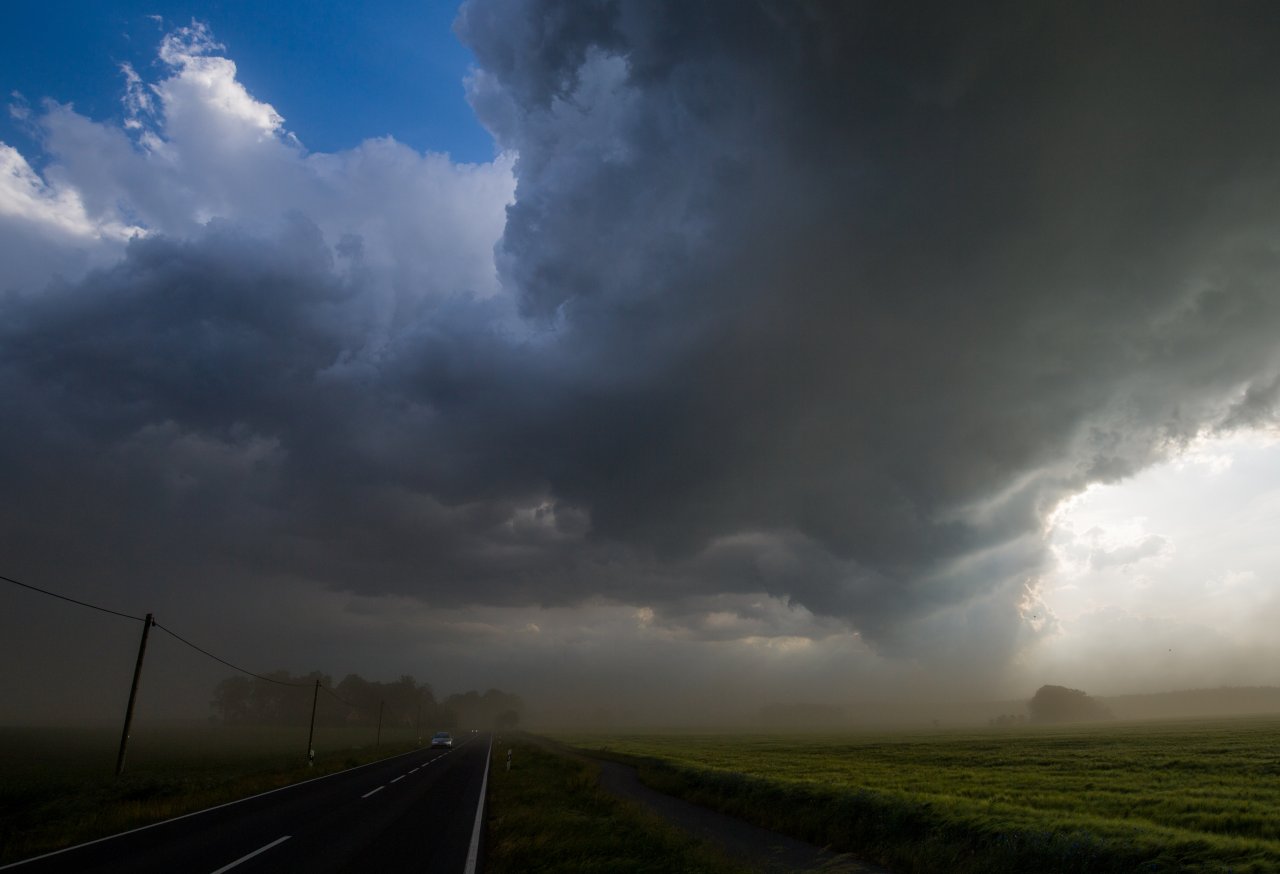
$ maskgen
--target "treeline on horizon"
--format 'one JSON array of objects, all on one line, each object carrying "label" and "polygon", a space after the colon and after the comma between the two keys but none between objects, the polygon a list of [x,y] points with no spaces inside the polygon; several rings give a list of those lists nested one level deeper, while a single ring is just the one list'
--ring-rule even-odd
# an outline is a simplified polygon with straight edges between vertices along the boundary
[{"label": "treeline on horizon", "polygon": [[[1105,696],[1097,696],[1059,686],[1044,686],[1031,699],[999,701],[930,701],[922,699],[852,701],[842,705],[825,702],[770,703],[756,710],[754,724],[769,730],[837,730],[853,726],[962,725],[986,725],[1004,727],[1037,723],[1218,718],[1280,713],[1280,686],[1227,686]],[[606,711],[601,714],[582,713],[578,722],[606,728],[628,723]]]},{"label": "treeline on horizon", "polygon": [[384,727],[412,728],[426,733],[441,730],[516,728],[525,708],[521,697],[492,688],[482,693],[473,690],[437,700],[430,685],[405,674],[393,682],[370,681],[351,673],[335,685],[331,676],[316,671],[302,676],[278,671],[258,677],[236,675],[217,683],[210,703],[213,721],[229,725],[283,725],[309,722],[317,679],[322,687],[316,709],[316,724],[331,726],[374,726],[380,720]]},{"label": "treeline on horizon", "polygon": [[1025,706],[1025,713],[1002,714],[989,720],[992,726],[1008,726],[1026,723],[1043,724],[1121,720],[1212,718],[1231,716],[1259,715],[1280,712],[1280,688],[1269,686],[1206,688],[1100,697],[1090,696],[1080,690],[1049,685],[1041,687]]}]

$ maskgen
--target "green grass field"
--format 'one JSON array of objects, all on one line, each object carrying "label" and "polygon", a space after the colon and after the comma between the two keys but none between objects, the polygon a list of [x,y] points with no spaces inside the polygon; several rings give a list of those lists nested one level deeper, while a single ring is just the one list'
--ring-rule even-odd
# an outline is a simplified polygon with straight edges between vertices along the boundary
[{"label": "green grass field", "polygon": [[506,745],[495,744],[489,788],[486,865],[486,874],[534,874],[538,871],[559,874],[666,874],[745,874],[745,870],[635,805],[612,797],[597,786],[598,767],[516,740],[513,770],[505,771]]},{"label": "green grass field", "polygon": [[114,729],[70,729],[0,728],[0,864],[13,861],[368,762],[416,747],[416,733],[402,729],[384,729],[379,747],[373,729],[317,728],[315,766],[305,765],[306,728],[191,726],[167,726],[133,732],[124,776],[115,778],[114,769],[119,736]]},{"label": "green grass field", "polygon": [[642,763],[642,776],[654,786],[810,841],[857,854],[900,872],[1078,871],[1083,872],[1280,871],[1280,720],[1270,717],[1199,723],[1134,723],[1089,727],[884,735],[663,735],[557,736],[565,743]]}]

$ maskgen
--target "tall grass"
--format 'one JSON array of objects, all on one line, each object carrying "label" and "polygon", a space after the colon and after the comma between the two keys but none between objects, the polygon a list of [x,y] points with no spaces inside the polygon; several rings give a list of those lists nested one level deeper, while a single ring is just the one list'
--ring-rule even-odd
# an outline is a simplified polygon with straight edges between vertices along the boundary
[{"label": "tall grass", "polygon": [[1137,724],[1087,728],[875,736],[625,736],[561,738],[581,747],[611,752],[640,763],[645,780],[660,788],[813,842],[862,855],[898,871],[998,872],[1055,871],[1106,872],[1207,871],[1280,872],[1280,723],[1274,717],[1213,723]]}]

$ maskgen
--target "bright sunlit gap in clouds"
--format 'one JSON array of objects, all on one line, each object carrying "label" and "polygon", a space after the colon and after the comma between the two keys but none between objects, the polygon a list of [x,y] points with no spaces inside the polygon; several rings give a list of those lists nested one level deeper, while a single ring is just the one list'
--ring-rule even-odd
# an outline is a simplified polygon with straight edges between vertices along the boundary
[{"label": "bright sunlit gap in clouds", "polygon": [[1040,580],[1033,617],[1043,605],[1056,627],[1029,660],[1049,682],[1075,682],[1109,695],[1139,689],[1274,683],[1280,650],[1275,633],[1280,614],[1280,446],[1280,435],[1274,430],[1249,430],[1196,440],[1185,452],[1119,483],[1093,486],[1062,504],[1049,521],[1052,567]]}]

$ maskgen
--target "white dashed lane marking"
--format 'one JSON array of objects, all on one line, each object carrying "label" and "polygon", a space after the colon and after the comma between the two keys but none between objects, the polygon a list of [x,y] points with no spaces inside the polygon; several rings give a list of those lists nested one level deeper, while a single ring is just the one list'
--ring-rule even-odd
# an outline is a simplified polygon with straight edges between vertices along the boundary
[{"label": "white dashed lane marking", "polygon": [[253,851],[226,865],[215,870],[212,874],[222,874],[251,859],[261,854],[290,839],[291,836],[286,835]]}]

